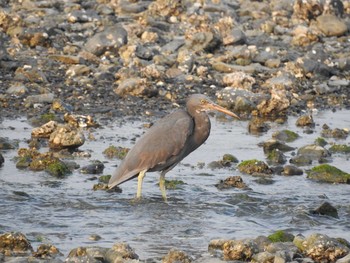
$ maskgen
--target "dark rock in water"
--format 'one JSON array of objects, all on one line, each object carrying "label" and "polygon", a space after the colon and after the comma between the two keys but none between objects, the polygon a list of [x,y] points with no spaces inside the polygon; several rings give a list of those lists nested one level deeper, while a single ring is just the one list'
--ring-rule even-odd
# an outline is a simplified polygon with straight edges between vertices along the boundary
[{"label": "dark rock in water", "polygon": [[273,133],[272,136],[275,139],[282,141],[288,142],[292,142],[298,138],[299,136],[298,134],[292,131],[288,130],[281,130],[283,131],[278,131]]},{"label": "dark rock in water", "polygon": [[293,165],[287,165],[283,167],[283,171],[282,174],[288,176],[297,175],[301,175],[303,174],[303,170]]},{"label": "dark rock in water", "polygon": [[0,168],[2,166],[5,161],[5,160],[2,154],[0,152]]},{"label": "dark rock in water", "polygon": [[17,141],[7,139],[7,138],[0,137],[0,149],[3,150],[7,150],[14,149],[18,148],[18,144],[19,145]]},{"label": "dark rock in water", "polygon": [[268,161],[268,163],[277,164],[284,164],[286,161],[286,157],[283,153],[283,152],[278,149],[275,149],[270,152],[269,152],[267,157]]},{"label": "dark rock in water", "polygon": [[114,52],[116,53],[119,49],[120,47],[126,44],[128,40],[128,36],[127,32],[124,28],[119,25],[115,25],[106,29],[103,31],[96,34],[86,42],[85,47],[85,49],[89,52],[94,54],[98,56],[102,55],[104,52],[109,51]]},{"label": "dark rock in water", "polygon": [[253,134],[257,134],[259,133],[266,132],[270,129],[270,125],[264,120],[260,118],[255,117],[250,120],[248,126],[248,131]]},{"label": "dark rock in water", "polygon": [[192,261],[192,259],[184,252],[179,250],[173,249],[171,249],[166,256],[163,257],[162,262],[163,263],[176,263],[174,262],[183,263],[191,263]]},{"label": "dark rock in water", "polygon": [[328,143],[324,138],[320,137],[318,137],[315,141],[315,145],[317,145],[323,147],[327,145]]},{"label": "dark rock in water", "polygon": [[46,170],[49,174],[55,177],[62,177],[67,175],[71,173],[70,169],[68,167],[64,162],[58,160],[55,162],[51,163],[47,165]]},{"label": "dark rock in water", "polygon": [[284,152],[286,152],[294,150],[296,148],[287,145],[287,144],[284,143],[274,139],[271,139],[263,143],[263,149],[265,154],[267,154],[273,151],[274,150],[278,150]]},{"label": "dark rock in water", "polygon": [[231,176],[225,179],[226,180],[221,180],[218,184],[214,185],[220,190],[228,189],[230,188],[234,188],[247,189],[248,187],[243,181],[242,177],[240,176]]},{"label": "dark rock in water", "polygon": [[290,160],[290,163],[295,164],[300,166],[309,165],[312,163],[312,159],[310,157],[302,155],[298,155],[294,157],[293,156]]},{"label": "dark rock in water", "polygon": [[326,164],[321,164],[321,165],[314,167],[309,171],[307,173],[307,178],[322,182],[331,183],[343,183],[350,184],[350,174],[347,173],[333,166]]},{"label": "dark rock in water", "polygon": [[8,256],[26,256],[30,255],[33,251],[33,249],[29,241],[24,234],[23,234],[19,232],[8,232],[10,233],[5,233],[1,235],[0,236],[0,253],[4,254]]},{"label": "dark rock in water", "polygon": [[307,237],[306,238],[300,235],[295,237],[293,242],[302,252],[304,254],[312,259],[316,262],[334,262],[350,253],[350,249],[337,240],[338,239],[328,237],[327,235],[315,233]]},{"label": "dark rock in water", "polygon": [[118,146],[118,147],[111,145],[113,146],[110,146],[103,151],[103,154],[108,158],[114,158],[121,159],[121,160],[125,158],[126,154],[128,153],[130,149]]},{"label": "dark rock in water", "polygon": [[223,158],[221,160],[217,161],[210,162],[208,165],[209,168],[213,169],[217,169],[227,167],[231,167],[233,163],[237,163],[239,162],[237,158],[234,156],[230,154],[224,154]]},{"label": "dark rock in water", "polygon": [[100,161],[96,160],[92,162],[94,163],[88,164],[90,165],[85,166],[80,169],[80,173],[87,174],[101,174],[103,171],[105,167],[103,163]]},{"label": "dark rock in water", "polygon": [[327,215],[335,218],[339,218],[337,209],[328,202],[323,202],[319,207],[314,210],[311,211],[312,214]]},{"label": "dark rock in water", "polygon": [[325,137],[326,138],[346,139],[349,133],[347,130],[337,128],[333,129],[332,129],[327,125],[326,124],[322,126],[323,130],[321,132],[321,136]]}]

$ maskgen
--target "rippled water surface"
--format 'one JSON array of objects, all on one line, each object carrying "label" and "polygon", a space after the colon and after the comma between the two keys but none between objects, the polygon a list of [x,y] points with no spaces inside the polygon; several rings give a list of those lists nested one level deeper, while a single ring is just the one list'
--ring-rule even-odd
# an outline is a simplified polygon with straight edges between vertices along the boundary
[{"label": "rippled water surface", "polygon": [[[197,164],[201,162],[208,163],[219,159],[226,153],[230,153],[242,160],[253,159],[266,160],[263,151],[257,144],[270,138],[272,133],[278,130],[289,129],[297,132],[302,137],[289,145],[297,147],[312,143],[320,134],[321,127],[325,122],[332,128],[350,128],[350,112],[345,110],[334,112],[320,112],[314,118],[317,125],[314,134],[305,134],[301,128],[295,127],[296,118],[291,118],[283,125],[272,124],[271,130],[259,136],[248,134],[246,121],[222,121],[212,118],[212,130],[208,141],[167,174],[167,178],[182,180],[186,183],[180,189],[167,191],[168,203],[163,202],[157,184],[159,177],[157,173],[148,173],[144,180],[143,199],[140,203],[130,202],[135,195],[137,180],[132,180],[121,185],[123,193],[108,193],[104,191],[93,191],[92,187],[96,182],[96,176],[81,174],[77,171],[63,179],[57,179],[43,172],[33,172],[25,170],[17,170],[11,158],[16,156],[16,151],[6,151],[2,153],[6,160],[4,166],[0,168],[0,214],[0,232],[20,231],[27,235],[34,247],[43,242],[55,244],[66,257],[71,248],[94,245],[111,247],[113,243],[124,241],[132,246],[141,259],[162,257],[173,247],[181,249],[190,254],[196,256],[206,253],[209,241],[218,238],[244,238],[270,234],[277,229],[288,229],[294,234],[301,233],[305,235],[316,232],[350,240],[350,185],[321,184],[306,179],[306,175],[286,177],[273,175],[273,184],[263,184],[255,177],[241,174],[233,168],[210,170],[206,165],[202,169]],[[92,160],[100,160],[105,162],[104,174],[111,174],[119,160],[112,161],[105,158],[101,153],[110,145],[130,147],[134,141],[143,131],[143,121],[129,121],[121,123],[116,122],[93,131],[96,141],[88,141],[79,149],[91,152],[92,157],[74,159],[82,166],[87,164]],[[7,120],[0,124],[0,136],[20,140],[20,147],[27,147],[25,140],[29,139],[32,127],[24,120]],[[243,190],[235,189],[220,191],[215,186],[219,181],[233,175],[241,175],[252,190]],[[339,219],[323,216],[310,215],[309,210],[317,207],[326,199],[338,209]],[[334,155],[332,164],[345,171],[350,172],[348,155]],[[88,238],[93,234],[99,234],[103,239],[94,242]],[[349,138],[336,143],[349,144]]]}]

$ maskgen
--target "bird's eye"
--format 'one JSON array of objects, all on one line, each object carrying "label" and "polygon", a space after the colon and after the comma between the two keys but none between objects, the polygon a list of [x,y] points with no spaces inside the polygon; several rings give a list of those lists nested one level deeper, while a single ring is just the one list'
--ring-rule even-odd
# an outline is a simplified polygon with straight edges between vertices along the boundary
[{"label": "bird's eye", "polygon": [[200,102],[202,104],[206,104],[207,102],[207,100],[205,99],[201,99]]}]

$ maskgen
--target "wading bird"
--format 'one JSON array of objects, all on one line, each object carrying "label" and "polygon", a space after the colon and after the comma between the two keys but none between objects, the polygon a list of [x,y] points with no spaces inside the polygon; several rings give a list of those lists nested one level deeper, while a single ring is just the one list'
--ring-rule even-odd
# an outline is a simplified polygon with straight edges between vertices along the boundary
[{"label": "wading bird", "polygon": [[205,96],[200,94],[194,94],[189,97],[186,103],[186,109],[177,110],[161,119],[155,124],[143,135],[140,138],[132,148],[110,178],[108,186],[110,189],[124,182],[132,179],[138,176],[138,185],[136,198],[141,198],[142,186],[143,179],[146,172],[160,171],[160,175],[159,186],[164,200],[166,201],[165,180],[165,174],[175,166],[183,159],[206,141],[210,133],[211,126],[209,117],[205,111],[216,110],[239,119],[237,115],[230,111],[216,104]]}]

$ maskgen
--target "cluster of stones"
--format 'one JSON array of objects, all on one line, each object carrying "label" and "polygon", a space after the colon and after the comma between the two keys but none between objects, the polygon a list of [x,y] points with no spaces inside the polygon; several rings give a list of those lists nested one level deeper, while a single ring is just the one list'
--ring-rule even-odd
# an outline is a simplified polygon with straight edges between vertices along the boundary
[{"label": "cluster of stones", "polygon": [[[174,263],[201,263],[205,262],[210,263],[217,263],[229,261],[242,262],[257,262],[261,263],[276,262],[328,262],[345,263],[350,261],[350,243],[346,240],[333,238],[326,235],[317,234],[312,234],[306,237],[300,235],[294,236],[284,231],[277,231],[269,236],[260,236],[252,239],[230,240],[212,240],[208,246],[208,250],[211,256],[202,256],[196,259],[182,251],[176,249],[172,249],[160,259],[151,262]],[[62,254],[56,247],[50,244],[41,244],[35,252],[26,236],[21,233],[15,232],[0,234],[0,258],[1,262],[35,262],[42,263],[46,262],[61,263]],[[81,263],[90,262],[99,263],[103,262],[108,263],[116,262],[123,263],[127,263],[150,262],[142,260],[130,246],[126,243],[116,243],[111,248],[107,248],[95,246],[79,247],[72,249],[64,261],[69,262]]]},{"label": "cluster of stones", "polygon": [[57,97],[78,113],[117,115],[152,114],[174,105],[169,102],[187,97],[189,93],[198,92],[216,96],[220,103],[243,114],[276,115],[289,111],[298,112],[309,107],[323,108],[349,105],[349,55],[348,26],[350,9],[348,1],[335,0],[325,1],[318,0],[250,1],[241,0],[229,1],[167,1],[163,0],[149,1],[100,1],[94,0],[69,2],[55,0],[49,1],[0,2],[0,65],[2,69],[0,92],[0,101],[2,116],[13,116],[13,111],[34,114],[46,112],[48,104],[53,104]]}]

